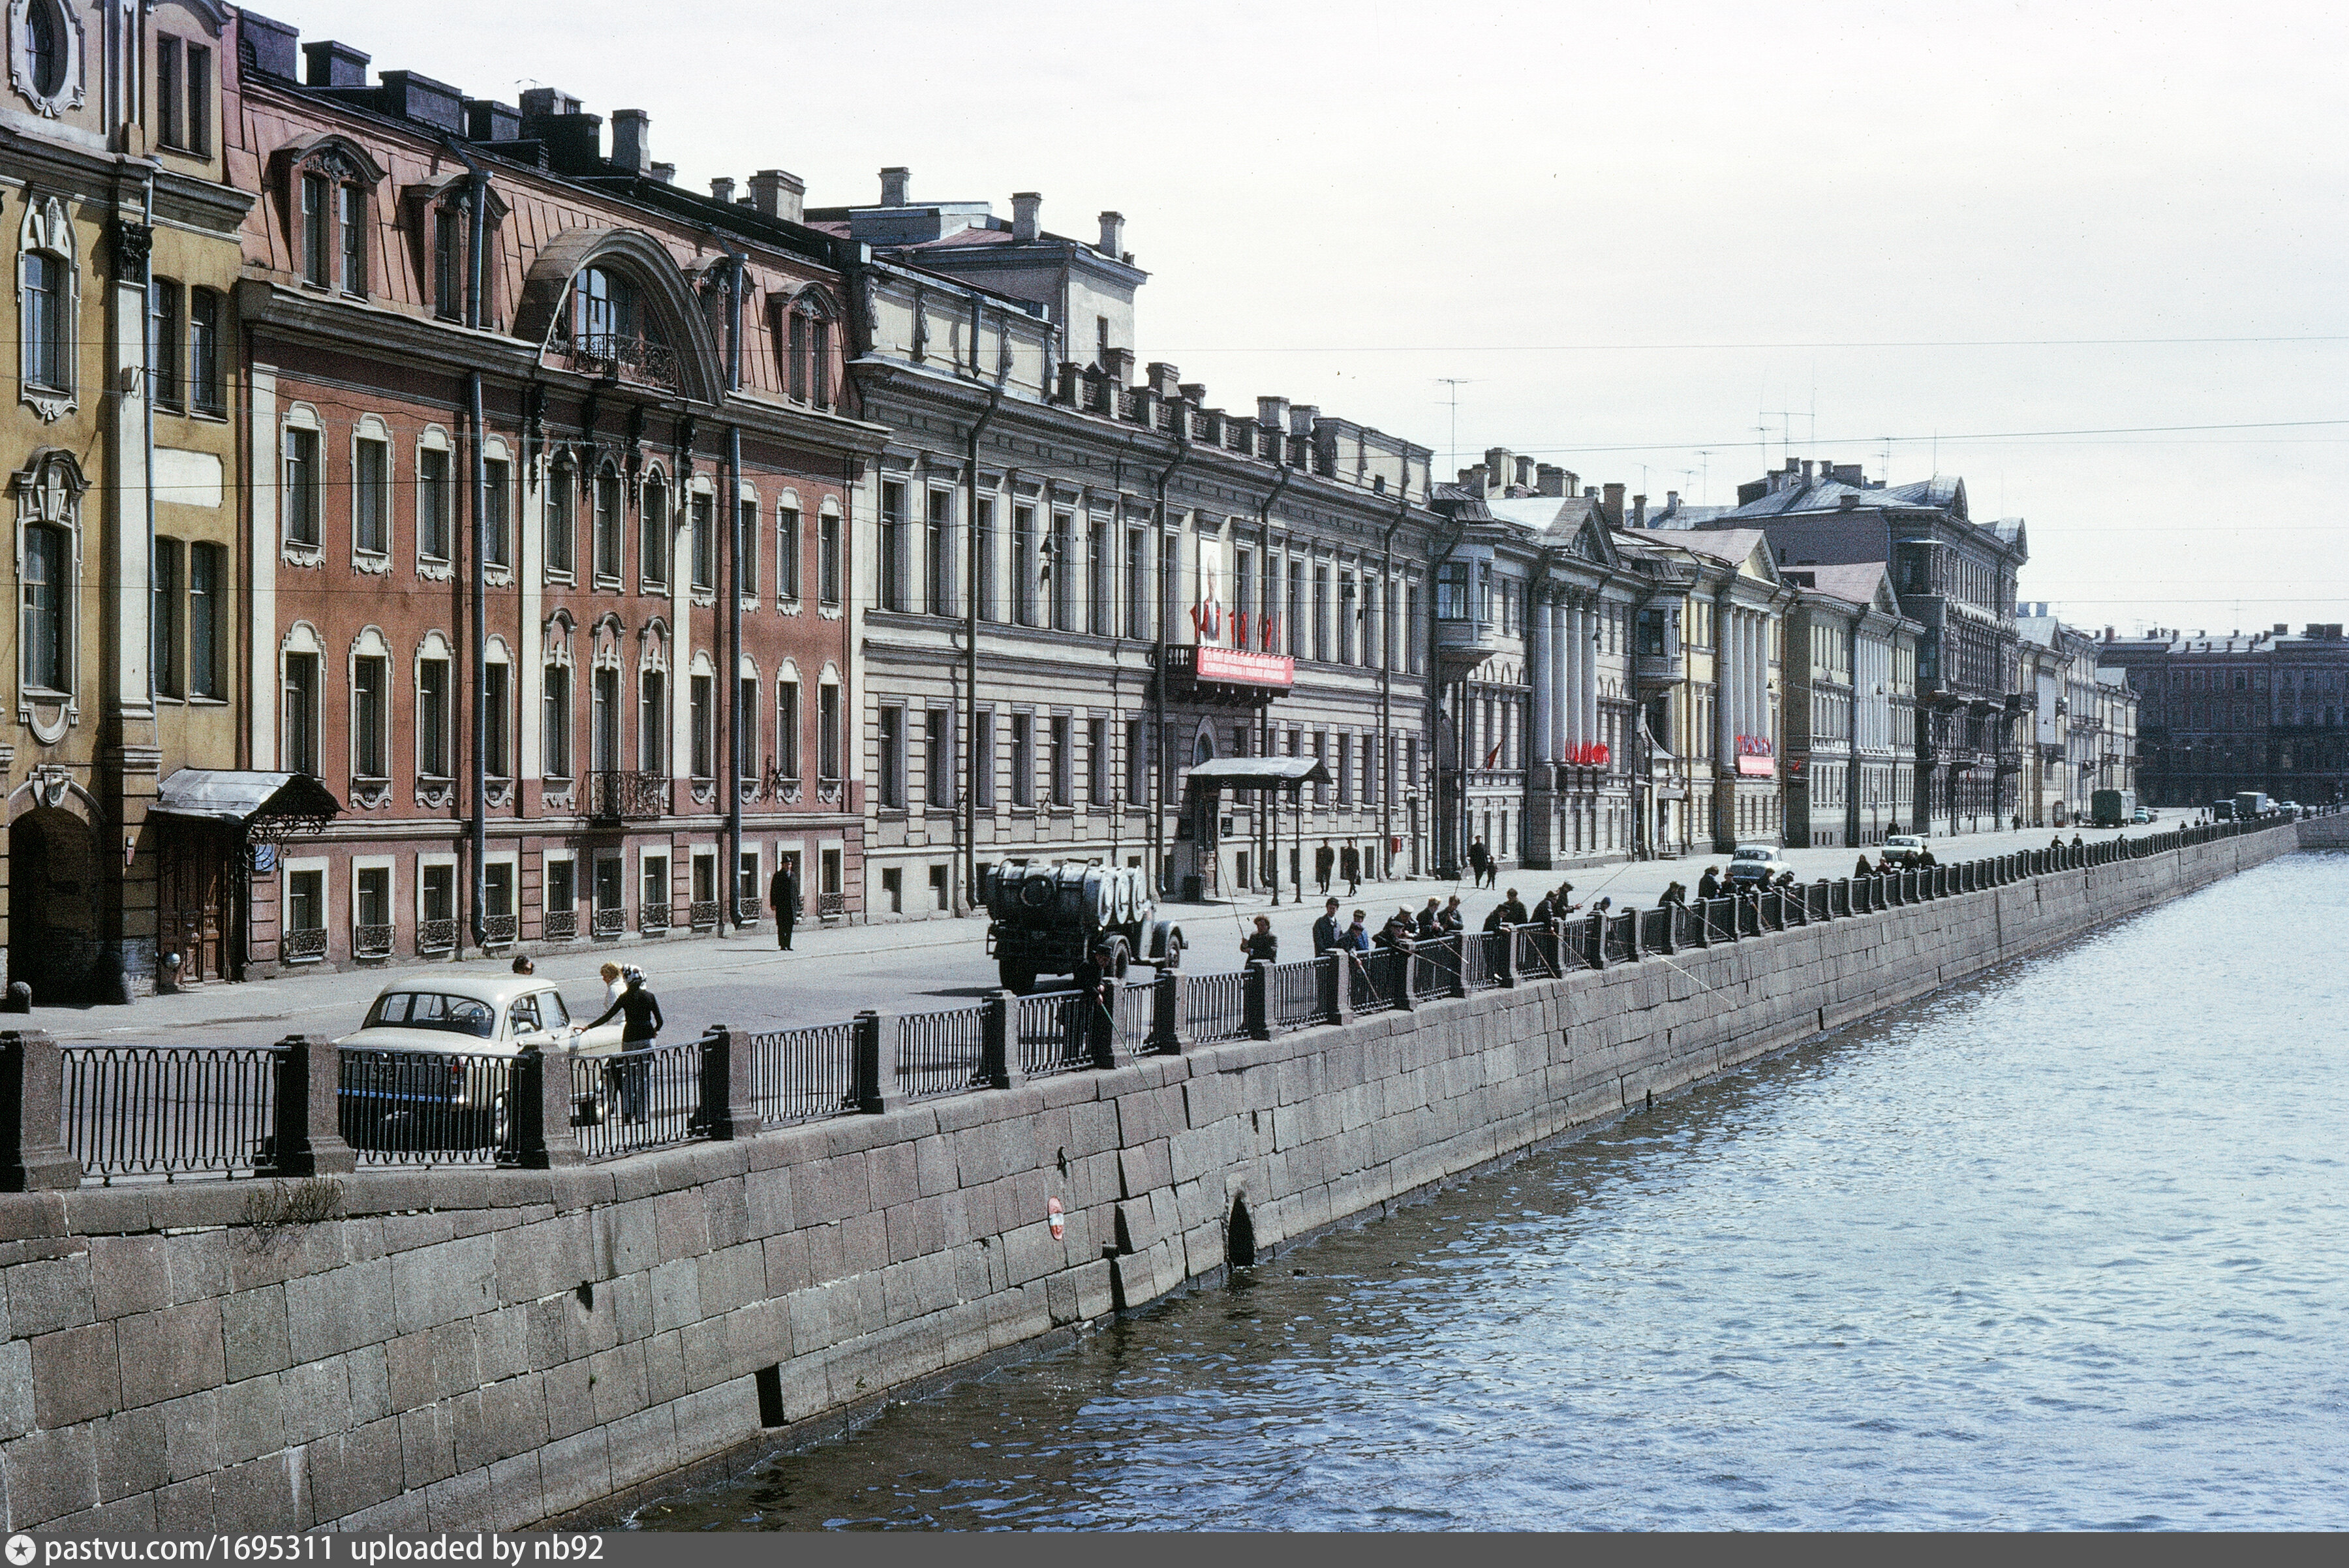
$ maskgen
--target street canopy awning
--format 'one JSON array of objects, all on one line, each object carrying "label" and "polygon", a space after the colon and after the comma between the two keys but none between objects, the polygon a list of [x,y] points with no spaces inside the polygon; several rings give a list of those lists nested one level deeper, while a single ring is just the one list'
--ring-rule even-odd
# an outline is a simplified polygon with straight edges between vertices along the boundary
[{"label": "street canopy awning", "polygon": [[1247,789],[1281,789],[1329,782],[1330,776],[1320,760],[1309,757],[1277,757],[1246,758],[1216,758],[1195,764],[1185,772],[1186,779],[1194,784]]},{"label": "street canopy awning", "polygon": [[317,778],[304,774],[237,770],[181,769],[161,784],[158,799],[148,814],[243,826],[258,818],[326,818],[340,814],[342,806]]}]

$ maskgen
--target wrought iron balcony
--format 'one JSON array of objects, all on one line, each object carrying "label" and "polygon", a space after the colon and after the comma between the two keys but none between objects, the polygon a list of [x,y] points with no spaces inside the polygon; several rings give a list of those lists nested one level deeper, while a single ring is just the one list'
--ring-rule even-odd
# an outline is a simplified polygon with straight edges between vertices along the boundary
[{"label": "wrought iron balcony", "polygon": [[678,357],[667,345],[636,337],[600,333],[557,344],[553,358],[562,368],[601,378],[628,380],[674,390],[680,385]]},{"label": "wrought iron balcony", "polygon": [[670,778],[666,774],[641,772],[601,771],[588,775],[587,815],[594,821],[611,823],[657,819],[670,811]]},{"label": "wrought iron balcony", "polygon": [[578,927],[576,909],[545,911],[543,922],[543,938],[549,940],[567,940],[576,939]]}]

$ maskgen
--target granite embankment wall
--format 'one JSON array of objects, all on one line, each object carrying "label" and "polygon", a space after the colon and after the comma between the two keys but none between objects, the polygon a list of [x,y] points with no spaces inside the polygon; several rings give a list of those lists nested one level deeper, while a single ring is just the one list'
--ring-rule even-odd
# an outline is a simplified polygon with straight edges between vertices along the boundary
[{"label": "granite embankment wall", "polygon": [[[345,1528],[502,1529],[600,1506],[789,1424],[833,1419],[891,1391],[1216,1274],[1249,1231],[1258,1254],[1779,1047],[2054,944],[2294,847],[2289,827],[1469,997],[1340,1024],[565,1171],[367,1172],[342,1179],[338,1217],[259,1226],[247,1204],[268,1185],[215,1182],[0,1196],[0,1469],[7,1528],[119,1533]],[[1046,1220],[1051,1199],[1066,1210],[1062,1236]]]}]

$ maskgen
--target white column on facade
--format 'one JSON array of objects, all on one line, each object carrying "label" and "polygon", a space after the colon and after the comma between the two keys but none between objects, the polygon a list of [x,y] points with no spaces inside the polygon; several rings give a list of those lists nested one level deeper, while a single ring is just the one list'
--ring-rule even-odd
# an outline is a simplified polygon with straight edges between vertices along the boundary
[{"label": "white column on facade", "polygon": [[1535,690],[1531,706],[1533,762],[1545,763],[1554,759],[1555,733],[1551,703],[1554,683],[1549,680],[1548,661],[1555,640],[1549,619],[1550,607],[1537,598],[1528,605],[1528,682]]},{"label": "white column on facade", "polygon": [[1600,741],[1598,694],[1601,629],[1598,608],[1593,605],[1585,605],[1581,613],[1579,645],[1583,655],[1583,680],[1581,684],[1582,724],[1586,742],[1594,744]]},{"label": "white column on facade", "polygon": [[1554,761],[1568,755],[1571,745],[1571,720],[1568,697],[1571,651],[1567,632],[1567,610],[1563,602],[1555,602],[1547,608],[1550,631],[1549,689],[1547,695],[1552,711]]},{"label": "white column on facade", "polygon": [[275,569],[282,547],[278,500],[283,466],[283,435],[278,419],[275,367],[255,363],[247,376],[252,411],[246,473],[254,527],[249,564],[252,587],[248,622],[250,700],[246,722],[252,768],[274,772],[277,760],[276,717],[283,700],[275,659],[279,631],[275,605]]}]

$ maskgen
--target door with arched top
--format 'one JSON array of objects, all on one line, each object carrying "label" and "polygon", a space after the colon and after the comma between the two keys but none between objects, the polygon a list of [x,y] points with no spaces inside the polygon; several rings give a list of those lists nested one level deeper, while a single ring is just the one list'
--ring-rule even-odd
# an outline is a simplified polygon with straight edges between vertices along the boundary
[{"label": "door with arched top", "polygon": [[28,984],[36,1005],[72,1004],[90,1000],[92,975],[101,952],[99,912],[100,870],[95,839],[88,824],[68,811],[47,806],[20,815],[10,827],[10,979]]}]

